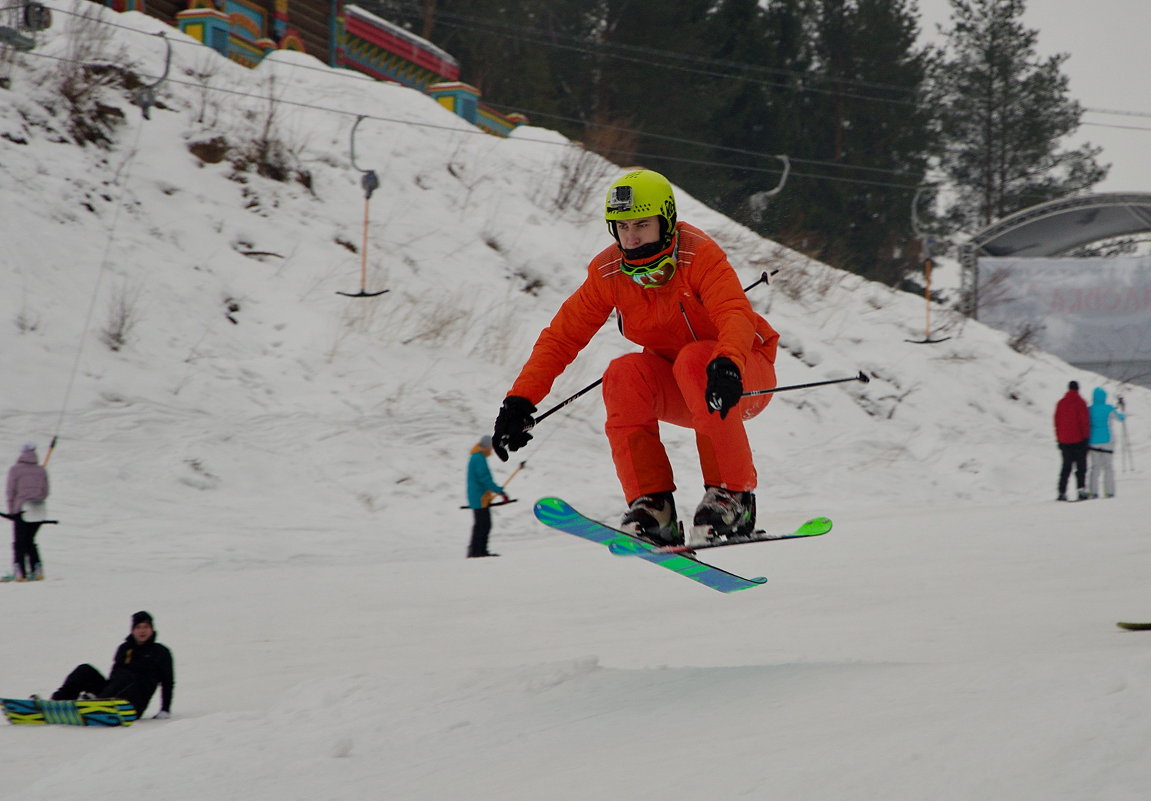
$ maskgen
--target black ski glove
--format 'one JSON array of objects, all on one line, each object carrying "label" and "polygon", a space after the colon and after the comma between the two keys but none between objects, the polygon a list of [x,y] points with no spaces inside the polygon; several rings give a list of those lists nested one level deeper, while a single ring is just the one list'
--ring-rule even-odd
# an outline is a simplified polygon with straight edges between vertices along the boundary
[{"label": "black ski glove", "polygon": [[532,415],[537,408],[525,398],[518,396],[509,396],[505,399],[495,422],[493,436],[493,450],[501,461],[508,462],[508,451],[516,451],[525,446],[533,437],[528,433],[535,424]]},{"label": "black ski glove", "polygon": [[716,411],[720,413],[721,419],[725,419],[728,412],[738,404],[743,393],[742,377],[739,369],[729,358],[721,356],[712,360],[706,367],[707,383],[705,394],[710,413]]}]

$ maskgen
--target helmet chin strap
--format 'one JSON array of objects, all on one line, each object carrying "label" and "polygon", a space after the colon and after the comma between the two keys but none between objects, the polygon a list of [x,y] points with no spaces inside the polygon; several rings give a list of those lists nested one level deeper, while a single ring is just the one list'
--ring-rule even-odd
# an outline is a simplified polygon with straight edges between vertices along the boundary
[{"label": "helmet chin strap", "polygon": [[636,248],[628,249],[620,247],[626,261],[633,263],[641,262],[655,256],[665,249],[665,244],[661,241],[643,244]]},{"label": "helmet chin strap", "polygon": [[673,254],[678,244],[678,239],[674,235],[668,239],[644,244],[632,249],[626,249],[619,245],[619,249],[622,253],[626,264],[638,267],[643,266],[645,262],[653,262],[662,257]]}]

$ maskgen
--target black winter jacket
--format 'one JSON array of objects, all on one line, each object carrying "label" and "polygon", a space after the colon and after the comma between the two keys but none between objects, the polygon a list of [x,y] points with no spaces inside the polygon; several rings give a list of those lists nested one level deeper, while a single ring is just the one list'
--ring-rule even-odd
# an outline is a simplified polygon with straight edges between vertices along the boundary
[{"label": "black winter jacket", "polygon": [[172,655],[167,647],[157,642],[155,633],[149,640],[139,645],[131,634],[117,649],[108,683],[102,694],[106,697],[120,697],[130,702],[142,717],[158,685],[161,689],[161,710],[170,711],[175,681]]}]

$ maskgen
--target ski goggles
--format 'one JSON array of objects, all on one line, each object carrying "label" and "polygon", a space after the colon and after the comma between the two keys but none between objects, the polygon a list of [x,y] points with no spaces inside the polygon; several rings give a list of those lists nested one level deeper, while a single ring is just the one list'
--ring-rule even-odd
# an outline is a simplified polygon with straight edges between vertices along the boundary
[{"label": "ski goggles", "polygon": [[678,245],[672,252],[645,264],[633,264],[621,260],[620,270],[636,283],[645,288],[656,288],[664,285],[673,277],[677,264]]}]

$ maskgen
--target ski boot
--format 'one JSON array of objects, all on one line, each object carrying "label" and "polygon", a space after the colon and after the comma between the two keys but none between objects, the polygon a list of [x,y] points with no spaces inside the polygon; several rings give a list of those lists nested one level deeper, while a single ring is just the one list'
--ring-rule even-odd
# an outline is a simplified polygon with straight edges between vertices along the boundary
[{"label": "ski boot", "polygon": [[687,545],[701,545],[734,535],[746,535],[753,533],[756,519],[756,505],[754,493],[749,491],[743,492],[730,491],[719,487],[708,486],[704,497],[695,513],[691,530],[687,541]]},{"label": "ski boot", "polygon": [[633,500],[621,521],[620,530],[626,532],[657,546],[676,545],[683,542],[677,517],[672,492],[658,492],[640,496]]}]

